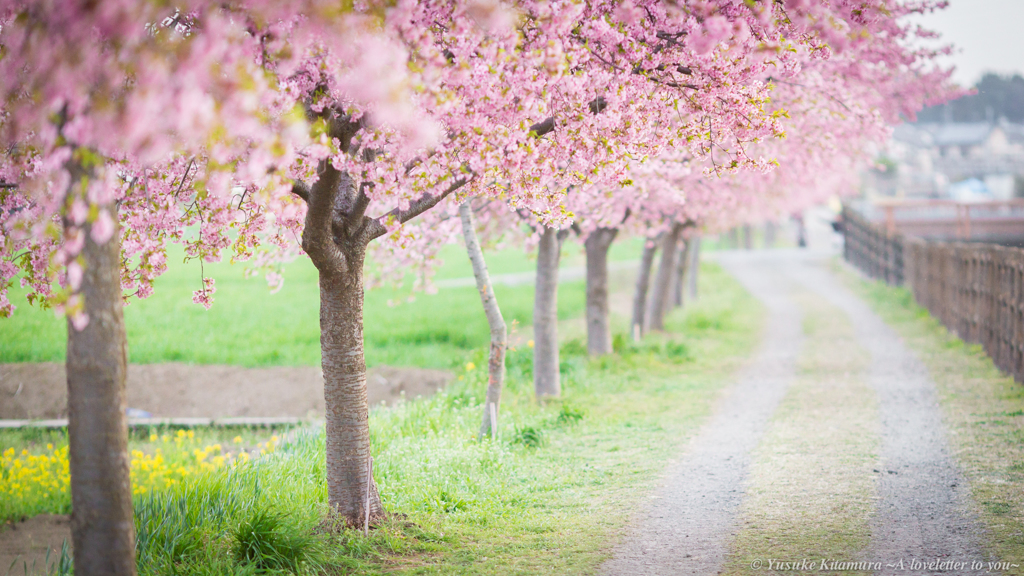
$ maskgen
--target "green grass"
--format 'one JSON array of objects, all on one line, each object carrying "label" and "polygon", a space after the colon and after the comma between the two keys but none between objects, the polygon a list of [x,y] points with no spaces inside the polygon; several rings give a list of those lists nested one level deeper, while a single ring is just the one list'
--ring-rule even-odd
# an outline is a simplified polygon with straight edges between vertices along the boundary
[{"label": "green grass", "polygon": [[1024,574],[1020,560],[1024,557],[1024,465],[1024,387],[999,371],[979,345],[965,343],[947,330],[923,308],[916,304],[910,291],[859,278],[847,268],[837,265],[841,277],[859,295],[897,332],[924,363],[936,385],[951,445],[961,472],[969,483],[976,513],[987,532],[983,543],[991,556],[1019,566],[1005,568],[1004,574]]},{"label": "green grass", "polygon": [[[318,365],[320,360],[319,337],[319,299],[316,270],[305,257],[287,266],[284,288],[271,295],[263,278],[245,278],[245,266],[226,263],[205,264],[205,273],[217,279],[216,301],[210,311],[190,301],[201,276],[198,262],[176,263],[157,282],[154,295],[144,300],[133,300],[125,310],[130,362],[139,363],[181,362],[195,364],[223,364],[247,366]],[[490,336],[475,287],[444,289],[435,294],[411,294],[408,290],[381,288],[366,291],[364,323],[367,363],[371,366],[384,364],[447,368],[460,364],[468,351],[486,345]],[[11,319],[0,319],[0,362],[63,362],[66,345],[66,328],[64,320],[24,302],[23,291],[15,289],[10,298],[19,308]],[[533,286],[496,286],[495,291],[507,322],[522,326],[532,323]],[[489,254],[489,266],[494,274],[529,271],[535,264],[522,250],[505,250]],[[559,319],[582,315],[586,288],[581,281],[559,286]],[[462,247],[454,244],[441,251],[445,262],[439,271],[439,279],[473,275]],[[566,247],[566,265],[579,265],[583,262],[577,246]],[[634,242],[624,242],[612,255],[629,259]],[[180,253],[168,258],[180,261]]]},{"label": "green grass", "polygon": [[398,514],[366,538],[359,532],[322,530],[327,511],[322,432],[299,434],[294,442],[250,463],[203,474],[162,492],[136,498],[140,574],[254,574],[258,573],[341,574],[568,574],[592,572],[607,555],[629,516],[641,505],[660,472],[709,413],[713,401],[760,336],[761,307],[716,266],[707,266],[701,276],[703,299],[668,318],[669,335],[653,335],[638,345],[616,336],[616,355],[588,360],[582,340],[567,340],[562,347],[563,399],[538,405],[532,398],[532,355],[527,348],[510,352],[498,440],[476,440],[486,379],[482,347],[469,356],[479,368],[459,370],[460,379],[436,396],[370,413],[375,477],[387,510]]}]

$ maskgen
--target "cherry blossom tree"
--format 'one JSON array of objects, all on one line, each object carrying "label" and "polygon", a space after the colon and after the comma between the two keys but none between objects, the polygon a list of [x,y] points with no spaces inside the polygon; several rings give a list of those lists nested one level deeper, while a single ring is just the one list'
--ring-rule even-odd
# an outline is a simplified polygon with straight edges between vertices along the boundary
[{"label": "cherry blossom tree", "polygon": [[[237,253],[251,248],[265,210],[249,211],[249,219],[228,218],[232,178],[240,175],[254,193],[285,181],[276,166],[293,164],[295,148],[309,138],[293,95],[270,82],[261,61],[273,33],[255,34],[252,22],[291,18],[289,46],[278,46],[278,55],[298,47],[298,53],[333,46],[337,55],[365,65],[361,44],[376,43],[403,55],[403,47],[383,44],[372,20],[325,3],[252,2],[244,8],[197,1],[170,12],[158,2],[0,2],[1,78],[0,133],[6,153],[0,160],[0,316],[14,312],[6,291],[19,275],[31,302],[54,307],[68,316],[69,435],[72,485],[72,529],[76,574],[133,574],[135,569],[124,399],[126,355],[121,307],[122,287],[143,298],[152,291],[152,280],[166,268],[162,244],[169,239],[182,241],[185,227],[201,221],[200,241],[188,245],[190,255],[211,259],[224,247],[225,233],[211,234],[216,227],[240,230]],[[401,69],[372,81],[338,73],[339,82],[348,86],[354,102],[370,102],[387,111],[404,109],[393,98],[405,81]],[[395,131],[416,132],[422,123],[411,114],[391,114]],[[205,280],[196,301],[208,302],[214,286]],[[279,70],[294,64],[286,58],[277,58]],[[235,211],[253,207],[242,196]],[[296,23],[295,12],[308,14]]]},{"label": "cherry blossom tree", "polygon": [[[69,341],[83,336],[108,343],[92,363],[101,374],[82,387],[72,384],[72,358],[94,348],[69,344],[70,435],[109,438],[114,460],[95,464],[95,477],[71,459],[76,486],[121,486],[106,496],[74,496],[76,567],[82,573],[131,573],[125,551],[131,548],[123,408],[124,342],[114,276],[129,294],[146,298],[165,267],[167,242],[183,243],[189,258],[253,260],[277,284],[280,264],[304,252],[318,269],[321,303],[321,350],[327,410],[327,478],[329,506],[349,525],[379,521],[385,515],[370,472],[362,309],[366,251],[377,251],[382,275],[395,274],[409,261],[424,265],[437,245],[454,237],[459,220],[416,220],[431,213],[453,215],[470,197],[498,201],[527,216],[539,232],[537,326],[548,322],[536,339],[535,379],[539,396],[559,394],[554,309],[559,238],[577,215],[584,234],[620,228],[626,220],[669,229],[671,222],[705,222],[729,207],[714,192],[699,217],[689,217],[694,195],[621,192],[629,170],[647,159],[692,157],[703,177],[771,169],[770,155],[757,147],[784,134],[784,112],[772,105],[773,77],[781,74],[796,87],[797,72],[833,53],[846,53],[844,75],[862,82],[855,97],[867,114],[885,118],[910,110],[946,77],[914,66],[929,55],[907,51],[901,44],[909,32],[893,20],[913,9],[893,0],[765,3],[713,0],[683,5],[665,1],[523,0],[506,6],[495,1],[364,3],[355,8],[324,0],[211,2],[192,0],[170,14],[162,3],[115,1],[103,3],[10,0],[0,3],[3,107],[0,128],[5,148],[0,174],[6,184],[0,200],[0,312],[13,312],[6,290],[19,273],[32,301],[42,301],[69,315]],[[204,278],[193,299],[209,307],[215,291],[214,279]],[[85,389],[101,392],[102,407],[75,408]],[[117,543],[117,568],[98,553],[100,541]],[[102,530],[88,524],[91,512],[110,505]],[[78,432],[83,414],[90,414],[102,432]]]}]

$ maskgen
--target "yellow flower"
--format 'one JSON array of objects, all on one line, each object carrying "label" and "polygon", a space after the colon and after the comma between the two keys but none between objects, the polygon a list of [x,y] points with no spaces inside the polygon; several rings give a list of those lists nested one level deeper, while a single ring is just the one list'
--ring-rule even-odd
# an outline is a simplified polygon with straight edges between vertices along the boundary
[{"label": "yellow flower", "polygon": [[534,348],[535,344],[533,340],[528,340],[527,342],[527,346],[530,348]]},{"label": "yellow flower", "polygon": [[472,362],[468,362],[465,367],[467,371],[471,371],[475,369],[476,365]]},{"label": "yellow flower", "polygon": [[150,443],[151,442],[153,442],[157,441],[158,437],[156,434],[151,434],[149,438]]},{"label": "yellow flower", "polygon": [[237,436],[232,439],[233,443],[240,444],[244,441],[243,440],[241,436]]}]

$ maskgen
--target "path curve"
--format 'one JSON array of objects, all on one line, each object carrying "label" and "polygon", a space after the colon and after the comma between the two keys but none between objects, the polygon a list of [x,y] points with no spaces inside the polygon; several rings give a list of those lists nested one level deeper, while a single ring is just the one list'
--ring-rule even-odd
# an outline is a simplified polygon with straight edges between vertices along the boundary
[{"label": "path curve", "polygon": [[798,250],[751,251],[717,253],[714,258],[767,307],[769,319],[760,349],[717,405],[714,414],[685,448],[679,461],[671,465],[650,504],[633,519],[625,537],[601,570],[602,575],[637,575],[714,574],[720,572],[736,531],[736,521],[753,450],[758,444],[778,404],[795,375],[795,362],[802,345],[801,312],[794,300],[795,290],[806,290],[822,298],[849,316],[859,344],[871,354],[868,379],[880,402],[881,469],[876,485],[877,505],[871,524],[871,544],[859,560],[883,563],[879,574],[906,574],[911,560],[981,561],[980,530],[972,514],[968,489],[951,457],[935,389],[924,365],[905,347],[898,336],[866,304],[842,285],[828,269],[829,254]]}]

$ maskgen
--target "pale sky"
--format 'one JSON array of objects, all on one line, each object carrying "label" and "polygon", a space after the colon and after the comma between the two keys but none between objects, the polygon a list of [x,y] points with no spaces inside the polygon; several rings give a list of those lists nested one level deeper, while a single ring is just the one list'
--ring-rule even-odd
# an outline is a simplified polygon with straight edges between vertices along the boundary
[{"label": "pale sky", "polygon": [[940,32],[945,42],[952,42],[960,50],[952,58],[951,63],[956,65],[955,80],[962,85],[971,86],[980,78],[983,72],[994,71],[1002,74],[1017,73],[1024,75],[1024,0],[951,0],[948,8],[935,14],[922,18],[922,24],[927,28]]}]

